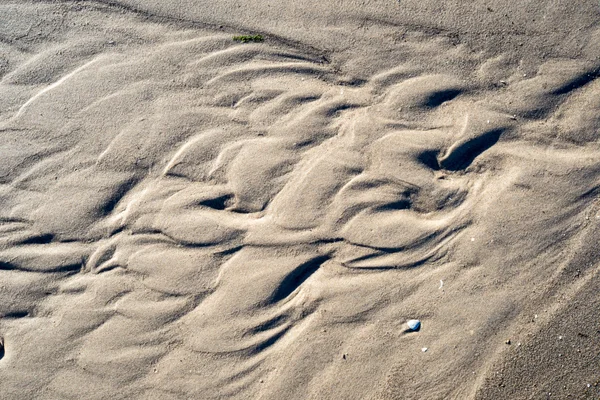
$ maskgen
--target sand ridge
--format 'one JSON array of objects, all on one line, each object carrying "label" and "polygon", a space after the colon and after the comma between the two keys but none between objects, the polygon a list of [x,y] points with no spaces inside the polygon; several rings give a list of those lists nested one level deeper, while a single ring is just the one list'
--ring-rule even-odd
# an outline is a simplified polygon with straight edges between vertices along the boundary
[{"label": "sand ridge", "polygon": [[[481,49],[468,37],[463,41],[446,33],[433,16],[429,28],[416,22],[428,13],[426,7],[409,22],[370,19],[368,10],[357,11],[370,30],[335,41],[336,32],[350,32],[357,17],[341,12],[335,29],[303,35],[267,19],[264,43],[236,43],[232,34],[252,30],[257,18],[249,8],[233,16],[229,2],[219,2],[210,13],[198,18],[204,6],[191,4],[178,11],[161,5],[32,2],[2,4],[0,106],[1,142],[0,237],[0,393],[7,398],[265,398],[331,399],[543,398],[547,395],[596,398],[598,327],[591,304],[597,302],[597,250],[600,107],[600,62],[596,55],[599,31],[586,16],[577,56],[563,53],[567,22],[552,36],[544,23],[536,28],[555,42],[557,55],[537,54],[519,64],[523,50],[515,43],[505,48]],[[308,6],[286,18],[311,25]],[[406,332],[404,322],[419,317],[424,327],[418,332]],[[554,19],[561,2],[547,12]]]}]

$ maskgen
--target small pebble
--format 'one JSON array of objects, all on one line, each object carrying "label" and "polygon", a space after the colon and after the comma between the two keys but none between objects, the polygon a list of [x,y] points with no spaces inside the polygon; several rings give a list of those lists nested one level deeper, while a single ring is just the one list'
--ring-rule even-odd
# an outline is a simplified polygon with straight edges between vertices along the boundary
[{"label": "small pebble", "polygon": [[418,331],[420,328],[421,324],[420,320],[414,319],[412,319],[407,321],[408,328],[413,331]]},{"label": "small pebble", "polygon": [[428,348],[426,347],[424,347],[420,350],[423,352],[427,352],[428,350]]},{"label": "small pebble", "polygon": [[508,345],[510,345],[511,344],[511,340],[509,339],[504,342]]}]

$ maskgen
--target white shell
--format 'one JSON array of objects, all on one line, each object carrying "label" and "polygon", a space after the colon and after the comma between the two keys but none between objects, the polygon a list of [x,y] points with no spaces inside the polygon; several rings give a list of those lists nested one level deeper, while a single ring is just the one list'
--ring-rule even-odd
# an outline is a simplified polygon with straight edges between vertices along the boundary
[{"label": "white shell", "polygon": [[412,319],[407,321],[407,324],[410,330],[415,331],[419,329],[421,324],[420,320]]}]

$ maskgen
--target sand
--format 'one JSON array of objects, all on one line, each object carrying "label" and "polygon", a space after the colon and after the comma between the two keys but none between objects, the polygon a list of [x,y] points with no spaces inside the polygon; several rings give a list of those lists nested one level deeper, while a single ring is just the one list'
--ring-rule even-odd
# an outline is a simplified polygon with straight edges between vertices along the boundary
[{"label": "sand", "polygon": [[[600,399],[600,244],[600,6],[597,1],[446,1],[416,0],[257,2],[232,0],[164,2],[131,0],[110,2],[0,1],[0,399]],[[262,35],[264,41],[243,43],[232,40],[235,35]],[[419,332],[406,330],[409,318],[422,321]]]}]

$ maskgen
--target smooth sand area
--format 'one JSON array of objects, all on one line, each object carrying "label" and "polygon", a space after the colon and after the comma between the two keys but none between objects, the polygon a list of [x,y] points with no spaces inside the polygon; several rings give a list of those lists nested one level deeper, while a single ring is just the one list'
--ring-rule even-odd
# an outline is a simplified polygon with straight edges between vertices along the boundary
[{"label": "smooth sand area", "polygon": [[[316,1],[124,1],[0,1],[0,399],[483,399],[600,399],[600,4],[596,1],[438,1],[428,0]],[[410,318],[422,321],[418,332],[406,329]],[[232,40],[239,35],[259,35],[263,40]]]}]

